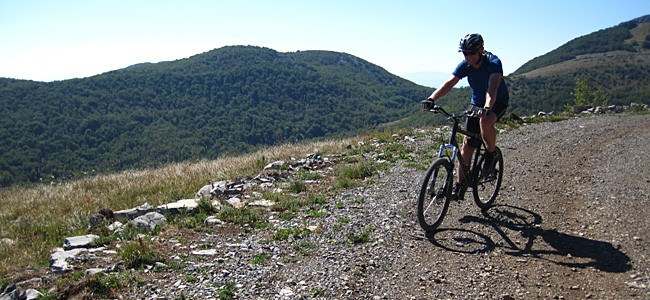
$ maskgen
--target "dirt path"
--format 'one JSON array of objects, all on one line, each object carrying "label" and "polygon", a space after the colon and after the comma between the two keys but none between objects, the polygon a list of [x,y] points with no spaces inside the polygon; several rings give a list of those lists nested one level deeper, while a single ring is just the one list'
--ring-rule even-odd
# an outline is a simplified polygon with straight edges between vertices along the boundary
[{"label": "dirt path", "polygon": [[[398,165],[370,185],[350,190],[336,196],[322,209],[328,216],[298,218],[291,224],[282,222],[278,227],[315,226],[318,233],[290,242],[269,241],[269,236],[262,234],[234,239],[238,245],[245,245],[246,251],[235,251],[204,267],[211,270],[209,276],[198,277],[208,282],[219,283],[230,280],[238,283],[237,299],[256,299],[650,299],[650,264],[648,260],[650,219],[649,214],[650,176],[647,144],[650,140],[650,115],[625,117],[611,116],[574,119],[560,122],[530,125],[500,136],[499,144],[506,160],[504,183],[496,206],[482,213],[469,197],[461,203],[453,203],[440,231],[426,236],[417,223],[415,214],[416,202],[423,171]],[[261,253],[270,256],[269,264],[263,266],[246,263]],[[189,297],[206,294],[195,286],[186,288]],[[409,147],[426,148],[426,140],[408,142]],[[157,288],[163,294],[171,289],[159,287],[172,282],[161,282]]]},{"label": "dirt path", "polygon": [[650,272],[648,260],[649,232],[650,176],[647,144],[650,140],[650,116],[600,117],[534,125],[501,136],[499,142],[506,160],[504,184],[496,206],[482,214],[468,198],[460,205],[453,205],[441,231],[419,239],[415,223],[412,245],[395,263],[408,272],[401,273],[404,289],[395,294],[391,288],[383,288],[390,299],[402,293],[417,299],[444,298],[551,299],[630,299],[647,299]]},{"label": "dirt path", "polygon": [[[264,230],[235,230],[225,234],[227,227],[216,227],[198,232],[188,229],[168,228],[150,241],[165,255],[166,263],[174,266],[135,271],[127,270],[115,273],[117,277],[127,274],[135,283],[112,298],[139,299],[217,299],[220,292],[229,291],[235,299],[650,299],[650,264],[648,258],[650,246],[650,180],[648,144],[650,140],[650,115],[633,116],[602,116],[531,125],[500,135],[498,143],[505,157],[504,182],[495,206],[482,212],[468,195],[464,201],[453,203],[439,231],[426,236],[417,223],[415,214],[418,191],[424,171],[406,167],[407,161],[403,161],[365,186],[344,191],[323,204],[301,210],[292,220],[284,220],[272,212],[269,218],[272,228]],[[431,138],[405,137],[404,144],[416,151],[430,151]],[[281,230],[293,237],[286,239],[275,236]],[[195,254],[207,247],[211,255]]]}]

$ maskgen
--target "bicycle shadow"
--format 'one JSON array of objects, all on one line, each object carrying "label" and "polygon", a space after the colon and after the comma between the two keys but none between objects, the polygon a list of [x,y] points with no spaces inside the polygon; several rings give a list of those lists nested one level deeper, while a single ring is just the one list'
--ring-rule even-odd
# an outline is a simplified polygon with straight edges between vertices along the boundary
[{"label": "bicycle shadow", "polygon": [[[541,228],[542,216],[532,211],[518,207],[506,205],[498,205],[482,211],[482,217],[472,216],[465,216],[460,219],[460,223],[476,223],[487,227],[494,231],[502,239],[503,243],[496,243],[490,236],[473,230],[463,229],[446,228],[427,234],[428,240],[436,246],[449,251],[465,253],[481,253],[493,251],[497,248],[506,248],[505,253],[509,255],[545,260],[556,264],[573,268],[582,268],[593,267],[604,272],[619,273],[629,271],[632,267],[630,258],[619,249],[610,243],[572,235],[560,232],[554,229],[549,230]],[[514,233],[522,236],[525,241],[523,246],[518,245],[516,237],[510,236]]]}]

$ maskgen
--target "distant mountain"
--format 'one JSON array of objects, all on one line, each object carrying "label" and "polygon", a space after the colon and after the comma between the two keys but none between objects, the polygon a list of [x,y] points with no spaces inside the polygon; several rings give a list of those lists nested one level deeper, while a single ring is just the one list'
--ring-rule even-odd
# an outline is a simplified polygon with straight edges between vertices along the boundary
[{"label": "distant mountain", "polygon": [[101,172],[111,172],[132,168],[144,168],[172,162],[213,158],[252,150],[259,146],[352,134],[403,118],[417,110],[417,104],[432,90],[389,73],[382,68],[349,54],[323,51],[304,51],[292,53],[280,53],[270,49],[257,47],[234,46],[217,49],[173,62],[145,63],[87,78],[58,81],[49,83],[0,78],[0,186],[43,180],[48,181]]},{"label": "distant mountain", "polygon": [[628,104],[632,102],[647,102],[650,97],[650,14],[636,19],[574,39],[546,54],[535,58],[523,65],[510,76],[515,82],[511,85],[512,94],[511,109],[521,113],[534,113],[541,110],[550,111],[559,111],[564,109],[564,105],[572,101],[572,94],[577,79],[583,78],[594,88],[602,89],[610,98],[610,104]]},{"label": "distant mountain", "polygon": [[[427,84],[414,77],[408,80],[389,73],[380,67],[350,54],[325,51],[308,51],[282,53],[266,48],[231,45],[176,61],[139,64],[87,78],[50,82],[40,82],[0,78],[0,187],[26,182],[49,181],[127,169],[151,167],[173,162],[214,158],[226,155],[234,155],[268,145],[356,134],[365,130],[380,130],[386,127],[424,126],[441,120],[418,109],[418,104],[440,84]],[[642,17],[575,39],[545,55],[535,58],[508,76],[513,81],[508,83],[511,93],[510,111],[521,114],[561,110],[572,101],[572,93],[578,79],[584,79],[592,86],[606,92],[612,104],[647,103],[650,98],[650,16]],[[453,90],[441,103],[451,111],[460,111],[468,101],[472,90],[465,87]]]}]

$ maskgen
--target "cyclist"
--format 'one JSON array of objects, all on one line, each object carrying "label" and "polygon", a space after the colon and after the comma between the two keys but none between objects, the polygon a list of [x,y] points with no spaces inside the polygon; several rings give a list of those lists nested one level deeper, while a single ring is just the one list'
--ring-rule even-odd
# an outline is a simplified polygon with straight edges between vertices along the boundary
[{"label": "cyclist", "polygon": [[[508,106],[509,98],[508,90],[503,78],[503,70],[501,61],[496,55],[484,50],[484,40],[480,34],[468,34],[459,41],[459,52],[463,53],[464,59],[458,64],[451,77],[429,96],[428,100],[434,102],[444,96],[462,79],[466,77],[472,90],[471,105],[487,109],[485,113],[479,112],[479,118],[471,117],[467,119],[466,127],[468,131],[480,133],[487,147],[486,160],[484,166],[483,174],[490,174],[494,171],[496,135],[495,124],[504,113]],[[461,149],[461,156],[465,163],[469,163],[475,149],[480,146],[480,141],[466,136]],[[456,199],[463,199],[466,187],[462,186],[462,172],[458,171],[457,176],[457,182],[451,195]]]}]

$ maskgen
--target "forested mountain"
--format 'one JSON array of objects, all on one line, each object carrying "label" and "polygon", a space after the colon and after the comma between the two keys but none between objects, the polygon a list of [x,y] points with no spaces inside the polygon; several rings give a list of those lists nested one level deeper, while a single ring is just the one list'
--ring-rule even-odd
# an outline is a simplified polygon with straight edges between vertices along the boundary
[{"label": "forested mountain", "polygon": [[398,77],[373,64],[348,54],[322,51],[308,51],[292,53],[280,53],[270,49],[246,46],[233,46],[218,49],[177,61],[138,65],[87,78],[47,83],[0,78],[0,185],[5,186],[22,182],[68,178],[89,173],[148,167],[171,162],[209,158],[251,150],[255,147],[356,132],[404,117],[414,111],[418,103],[432,91]]},{"label": "forested mountain", "polygon": [[[281,53],[270,49],[250,46],[229,46],[171,62],[145,63],[91,77],[49,83],[0,78],[0,187],[27,182],[50,181],[133,168],[145,168],[178,161],[208,159],[250,151],[260,146],[353,134],[390,126],[421,126],[439,119],[420,111],[417,104],[433,91],[396,76],[373,64],[349,54],[324,51],[308,51]],[[582,78],[594,88],[602,89],[609,97],[612,104],[645,103],[650,96],[650,16],[646,16],[572,40],[554,51],[532,60],[510,75],[511,111],[521,114],[535,113],[540,110],[560,111],[570,102],[577,80]],[[442,103],[451,111],[459,111],[471,97],[469,87],[452,90]]]},{"label": "forested mountain", "polygon": [[647,103],[650,96],[650,14],[636,19],[574,39],[546,54],[535,58],[525,64],[509,76],[515,81],[511,85],[512,97],[511,110],[520,113],[534,113],[541,110],[548,111],[562,111],[565,104],[572,101],[576,80],[583,79],[594,89],[600,89],[609,97],[609,104]]}]

